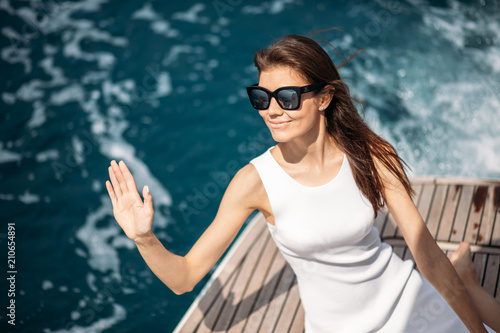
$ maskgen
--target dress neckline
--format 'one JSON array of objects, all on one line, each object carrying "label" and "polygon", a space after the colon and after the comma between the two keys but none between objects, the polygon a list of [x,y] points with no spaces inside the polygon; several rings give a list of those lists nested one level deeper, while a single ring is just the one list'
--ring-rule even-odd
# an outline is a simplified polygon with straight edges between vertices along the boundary
[{"label": "dress neckline", "polygon": [[274,158],[270,151],[274,146],[273,146],[269,148],[268,149],[266,153],[270,156],[269,157],[282,173],[294,183],[300,187],[310,190],[319,189],[329,186],[337,180],[343,171],[347,162],[347,157],[345,153],[343,159],[341,167],[339,171],[335,177],[326,183],[321,185],[315,186],[307,186],[302,184],[296,180],[285,171],[281,166]]}]

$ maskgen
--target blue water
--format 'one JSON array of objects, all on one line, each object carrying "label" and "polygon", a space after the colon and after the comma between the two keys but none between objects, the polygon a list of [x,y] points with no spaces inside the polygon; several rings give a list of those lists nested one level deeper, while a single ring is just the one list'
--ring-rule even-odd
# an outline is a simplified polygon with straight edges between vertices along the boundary
[{"label": "blue water", "polygon": [[[305,34],[318,28],[341,27],[345,33],[332,31],[316,35],[316,39],[330,41],[345,58],[364,47],[364,51],[340,71],[355,96],[365,101],[366,122],[392,143],[412,168],[411,175],[500,178],[500,1],[323,1],[277,0],[267,2],[219,1],[46,1],[0,1],[1,96],[0,101],[0,198],[2,273],[7,275],[7,223],[16,223],[16,326],[7,325],[8,286],[2,277],[1,292],[0,332],[168,332],[173,329],[211,274],[190,293],[177,296],[161,283],[144,263],[133,243],[126,238],[114,220],[104,184],[110,159],[123,159],[130,166],[139,186],[149,185],[155,201],[154,231],[170,251],[184,256],[213,219],[225,187],[233,172],[273,144],[264,124],[247,100],[244,87],[257,82],[252,53],[273,39],[287,33]],[[337,65],[344,59],[328,48]]]}]

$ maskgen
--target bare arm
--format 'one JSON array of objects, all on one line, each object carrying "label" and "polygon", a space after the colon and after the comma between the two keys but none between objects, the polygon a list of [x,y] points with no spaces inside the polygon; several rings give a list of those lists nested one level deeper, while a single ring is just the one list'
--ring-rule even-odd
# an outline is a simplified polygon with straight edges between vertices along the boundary
[{"label": "bare arm", "polygon": [[125,163],[112,161],[109,171],[111,182],[105,183],[113,205],[114,216],[128,237],[135,242],[142,256],[155,275],[176,294],[180,294],[191,291],[219,259],[234,239],[246,219],[255,209],[255,195],[252,195],[252,185],[257,174],[253,166],[248,165],[240,170],[235,176],[229,185],[222,199],[217,215],[211,224],[197,241],[186,256],[180,256],[168,251],[156,237],[151,230],[153,215],[152,197],[146,186],[143,190],[144,203],[139,195],[133,178]]},{"label": "bare arm", "polygon": [[415,205],[399,180],[380,164],[377,164],[377,168],[381,174],[384,183],[386,200],[388,207],[405,239],[419,269],[422,274],[440,293],[457,314],[471,332],[487,332],[484,327],[468,293],[450,261],[436,243],[426,226]]}]

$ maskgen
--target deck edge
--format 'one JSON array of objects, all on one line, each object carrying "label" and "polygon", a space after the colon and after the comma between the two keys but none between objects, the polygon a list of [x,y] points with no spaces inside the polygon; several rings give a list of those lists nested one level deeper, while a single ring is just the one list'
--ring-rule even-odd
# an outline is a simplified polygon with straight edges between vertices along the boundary
[{"label": "deck edge", "polygon": [[189,319],[191,315],[196,309],[201,300],[214,282],[219,276],[224,269],[227,264],[229,260],[239,248],[240,244],[244,241],[250,231],[255,228],[259,219],[263,218],[262,212],[258,212],[247,224],[242,232],[231,247],[228,252],[205,285],[190,306],[176,326],[173,331],[173,333],[179,333],[183,327]]},{"label": "deck edge", "polygon": [[465,185],[484,185],[486,184],[495,186],[496,185],[500,185],[500,179],[496,178],[472,178],[464,177],[442,176],[410,176],[409,179],[411,183],[424,183],[447,184],[454,184],[459,183]]}]

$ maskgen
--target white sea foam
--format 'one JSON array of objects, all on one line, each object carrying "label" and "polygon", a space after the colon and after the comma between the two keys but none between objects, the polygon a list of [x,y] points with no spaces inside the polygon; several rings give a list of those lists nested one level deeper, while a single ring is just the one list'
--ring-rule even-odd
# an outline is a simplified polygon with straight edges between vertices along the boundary
[{"label": "white sea foam", "polygon": [[43,281],[42,282],[42,288],[43,290],[47,290],[52,288],[54,287],[53,283],[49,280],[45,280]]},{"label": "white sea foam", "polygon": [[144,4],[142,8],[132,13],[132,18],[135,19],[141,19],[151,21],[157,20],[161,19],[161,16],[155,12],[150,2]]},{"label": "white sea foam", "polygon": [[19,195],[18,196],[18,200],[24,203],[25,204],[31,204],[36,203],[40,201],[40,196],[35,194],[30,193],[27,189],[23,194]]},{"label": "white sea foam", "polygon": [[88,326],[82,326],[76,325],[71,327],[69,331],[65,329],[55,330],[48,330],[47,333],[99,333],[104,331],[108,329],[114,325],[118,322],[126,319],[127,315],[125,308],[115,303],[112,304],[113,309],[113,313],[110,317],[106,318],[101,318],[97,320]]},{"label": "white sea foam", "polygon": [[192,53],[197,54],[203,54],[205,50],[201,47],[195,47],[188,45],[175,45],[170,48],[168,52],[165,56],[162,62],[163,66],[168,66],[175,62],[178,59],[180,54],[184,53],[188,54]]},{"label": "white sea foam", "polygon": [[59,157],[59,151],[56,149],[50,149],[43,151],[36,154],[35,156],[35,160],[40,163],[41,163],[52,160],[57,160]]},{"label": "white sea foam", "polygon": [[98,289],[95,284],[97,279],[96,278],[94,274],[90,272],[88,272],[86,276],[86,281],[90,289],[95,293],[99,292],[98,291]]},{"label": "white sea foam", "polygon": [[15,200],[15,195],[11,194],[6,194],[0,193],[0,200],[10,201]]},{"label": "white sea foam", "polygon": [[[62,85],[67,84],[68,80],[64,75],[62,68],[56,67],[54,65],[54,59],[52,56],[48,56],[39,62],[40,67],[44,69],[45,73],[51,76],[53,78],[45,84],[45,87],[53,87]],[[52,51],[47,51],[48,54],[52,53]]]},{"label": "white sea foam", "polygon": [[93,41],[106,42],[115,46],[124,47],[128,45],[128,39],[121,37],[113,37],[108,32],[97,29],[90,26],[86,26],[73,32],[68,39],[63,49],[63,54],[67,57],[79,59],[87,61],[93,61],[97,60],[98,64],[101,69],[111,67],[115,62],[115,57],[112,53],[103,51],[93,52],[86,52],[81,49],[80,44],[83,39],[88,39]]},{"label": "white sea foam", "polygon": [[138,20],[143,20],[150,21],[150,29],[157,34],[162,35],[168,38],[178,37],[180,34],[178,30],[171,28],[171,24],[166,20],[162,16],[156,12],[150,3],[146,3],[142,8],[132,14],[132,18]]},{"label": "white sea foam", "polygon": [[171,94],[172,90],[172,85],[170,76],[168,72],[160,72],[156,79],[156,90],[148,97],[153,98],[160,98],[168,95]]},{"label": "white sea foam", "polygon": [[117,101],[123,104],[131,104],[133,100],[132,99],[132,94],[135,90],[135,83],[132,79],[128,79],[115,83],[108,79],[108,80],[104,81],[102,85],[102,90],[103,94],[106,104],[112,104],[114,96],[117,100]]},{"label": "white sea foam", "polygon": [[184,12],[179,12],[173,13],[172,18],[172,19],[184,21],[191,23],[208,24],[210,21],[208,17],[203,17],[205,16],[200,17],[199,14],[201,12],[205,9],[205,5],[201,3],[196,3],[198,4],[194,4],[191,8]]},{"label": "white sea foam", "polygon": [[104,273],[112,272],[110,274],[120,282],[122,278],[120,272],[120,259],[115,248],[110,245],[110,240],[122,232],[119,226],[115,223],[111,223],[103,227],[97,227],[97,223],[105,219],[111,219],[112,213],[112,208],[110,199],[105,196],[101,196],[101,205],[95,210],[87,215],[84,225],[77,230],[76,234],[76,238],[86,245],[89,257],[88,264],[94,269]]},{"label": "white sea foam", "polygon": [[15,12],[13,8],[11,6],[9,0],[0,0],[0,8],[1,10],[5,10],[8,14],[13,15],[15,14]]},{"label": "white sea foam", "polygon": [[72,135],[72,150],[73,156],[77,164],[80,165],[84,163],[85,161],[85,157],[84,144],[76,135]]},{"label": "white sea foam", "polygon": [[2,92],[2,100],[7,104],[11,104],[11,105],[15,103],[16,102],[16,98],[14,94],[6,92]]},{"label": "white sea foam", "polygon": [[40,126],[44,124],[46,120],[45,106],[43,104],[40,100],[36,100],[33,104],[34,110],[32,116],[28,122],[26,126],[30,129],[32,129]]},{"label": "white sea foam", "polygon": [[[365,118],[373,129],[394,144],[413,170],[412,175],[454,176],[496,178],[500,177],[498,153],[500,149],[500,113],[492,111],[499,108],[500,85],[495,83],[499,77],[500,49],[497,45],[481,45],[481,49],[469,46],[471,33],[481,37],[493,33],[498,25],[493,16],[486,15],[479,21],[466,14],[468,5],[455,1],[448,7],[437,8],[424,4],[419,6],[425,25],[419,33],[421,38],[428,36],[432,42],[427,44],[425,49],[390,49],[383,45],[372,44],[359,56],[363,61],[356,59],[340,71],[343,76],[356,78],[355,84],[351,86],[355,96],[368,102]],[[345,36],[341,39],[332,41],[333,46],[353,50]],[[446,61],[458,57],[463,60],[458,71],[456,62]],[[389,119],[381,121],[379,116]]]},{"label": "white sea foam", "polygon": [[16,162],[21,160],[22,159],[22,155],[21,154],[6,150],[2,149],[2,147],[0,147],[0,163]]},{"label": "white sea foam", "polygon": [[17,90],[16,95],[17,99],[24,101],[29,102],[33,101],[37,99],[41,99],[45,94],[43,90],[42,91],[43,85],[43,81],[38,79],[34,79],[24,84]]},{"label": "white sea foam", "polygon": [[20,63],[24,65],[24,70],[25,74],[30,73],[32,69],[32,65],[31,60],[29,57],[31,50],[28,48],[20,48],[13,46],[6,47],[1,50],[1,58],[6,62],[12,64]]},{"label": "white sea foam", "polygon": [[103,81],[104,80],[109,77],[109,73],[106,71],[88,71],[90,72],[85,73],[83,77],[82,76],[81,81],[84,85],[91,84],[95,84]]},{"label": "white sea foam", "polygon": [[66,104],[70,102],[78,102],[83,100],[84,95],[84,91],[83,87],[79,84],[75,83],[58,91],[51,94],[50,101],[51,105],[58,105],[58,106]]},{"label": "white sea foam", "polygon": [[276,14],[280,13],[285,9],[287,4],[292,4],[296,1],[292,0],[274,0],[270,2],[262,2],[259,6],[251,5],[246,5],[241,9],[242,13],[249,15],[256,15],[266,13],[272,14]]}]

